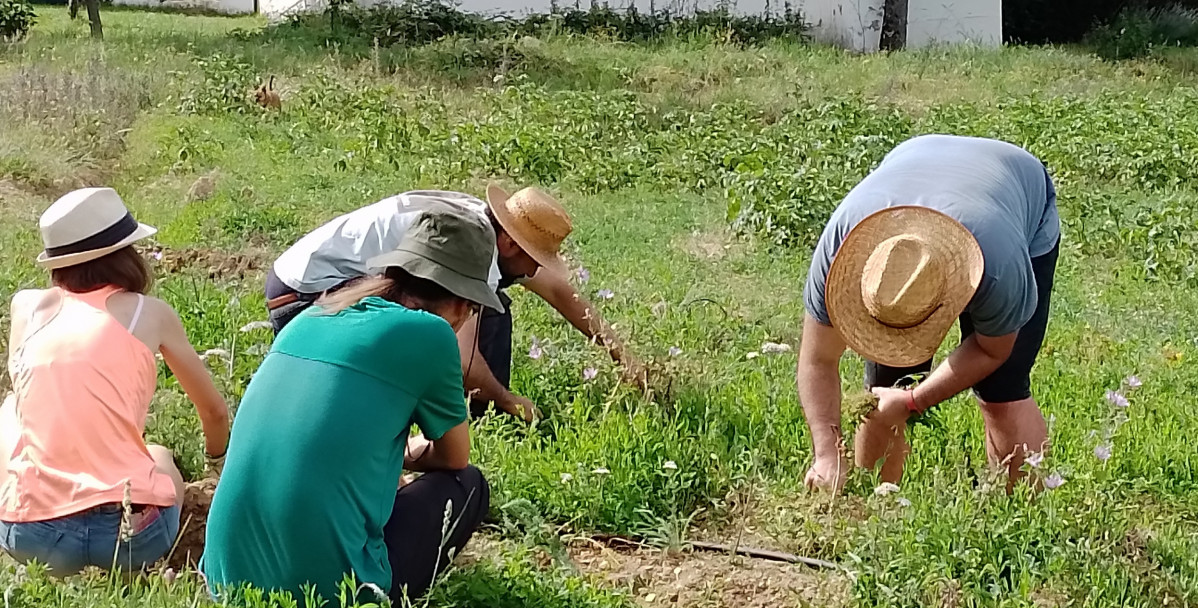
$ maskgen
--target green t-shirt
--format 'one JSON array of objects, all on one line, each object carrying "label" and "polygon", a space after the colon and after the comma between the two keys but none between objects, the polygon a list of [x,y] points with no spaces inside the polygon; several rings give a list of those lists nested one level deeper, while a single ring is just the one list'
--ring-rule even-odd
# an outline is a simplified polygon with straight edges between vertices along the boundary
[{"label": "green t-shirt", "polygon": [[234,420],[225,467],[211,504],[201,569],[213,590],[250,583],[261,589],[290,591],[299,599],[302,585],[311,582],[325,599],[335,598],[344,575],[353,571],[359,583],[370,582],[389,592],[392,576],[382,530],[390,517],[402,469],[404,450],[413,422],[430,439],[437,439],[467,419],[457,339],[451,327],[440,317],[372,297],[333,316],[314,308],[296,318],[283,330],[249,384]]}]

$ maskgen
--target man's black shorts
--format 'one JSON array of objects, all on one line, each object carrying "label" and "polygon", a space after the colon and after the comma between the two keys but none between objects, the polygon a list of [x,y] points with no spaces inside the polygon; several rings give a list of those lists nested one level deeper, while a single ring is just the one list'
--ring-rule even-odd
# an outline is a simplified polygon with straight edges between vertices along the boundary
[{"label": "man's black shorts", "polygon": [[[1048,254],[1030,259],[1038,293],[1038,304],[1031,319],[1020,329],[1010,356],[996,371],[973,387],[976,396],[983,401],[990,403],[1003,403],[1022,400],[1031,397],[1030,374],[1042,345],[1049,317],[1050,300],[1059,250],[1059,241]],[[925,374],[931,371],[933,362],[930,360],[922,364],[905,368],[894,368],[867,361],[865,373],[866,388],[906,385],[905,376],[917,374]],[[962,342],[974,332],[972,320],[967,312],[959,317]]]}]

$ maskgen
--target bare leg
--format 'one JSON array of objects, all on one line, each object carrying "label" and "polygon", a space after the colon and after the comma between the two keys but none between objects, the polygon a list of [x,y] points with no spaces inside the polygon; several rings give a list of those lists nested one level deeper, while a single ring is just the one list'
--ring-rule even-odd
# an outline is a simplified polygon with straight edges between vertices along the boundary
[{"label": "bare leg", "polygon": [[1025,452],[1040,452],[1047,449],[1048,439],[1047,424],[1034,398],[1030,398],[1017,401],[1001,403],[980,402],[981,410],[985,424],[988,461],[993,466],[1007,465],[1009,474],[1008,491],[1012,490],[1015,483],[1025,475],[1020,470],[1025,458]]},{"label": "bare leg", "polygon": [[898,484],[902,477],[905,460],[911,449],[905,438],[905,426],[885,428],[871,419],[867,419],[858,427],[854,441],[855,464],[859,467],[874,470],[881,463],[879,477],[881,481]]},{"label": "bare leg", "polygon": [[181,474],[174,462],[173,454],[166,448],[162,446],[154,444],[149,444],[147,448],[155,463],[155,467],[159,472],[167,474],[172,479],[176,492],[176,505],[182,506],[185,490],[185,484]]},{"label": "bare leg", "polygon": [[9,393],[5,398],[0,409],[0,486],[6,481],[8,474],[8,464],[20,436],[20,430],[16,413],[16,402],[14,394]]}]

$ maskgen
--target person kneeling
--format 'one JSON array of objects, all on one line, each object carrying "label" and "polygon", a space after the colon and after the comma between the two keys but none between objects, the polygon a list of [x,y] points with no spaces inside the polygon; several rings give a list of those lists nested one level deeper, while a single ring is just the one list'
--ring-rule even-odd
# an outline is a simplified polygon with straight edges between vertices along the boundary
[{"label": "person kneeling", "polygon": [[[502,305],[487,281],[495,235],[489,225],[473,216],[430,210],[415,220],[399,247],[370,261],[371,268],[385,268],[384,273],[327,295],[292,321],[276,342],[249,384],[236,417],[225,467],[211,506],[201,567],[214,596],[236,593],[246,584],[265,590],[290,592],[299,600],[310,586],[327,601],[340,596],[340,583],[351,573],[361,588],[373,584],[398,602],[425,594],[436,575],[468,541],[489,509],[489,487],[479,470],[469,464],[470,440],[456,332],[483,305],[502,311]],[[399,489],[404,469],[425,473]],[[423,436],[408,437],[414,422]]]},{"label": "person kneeling", "polygon": [[228,440],[228,408],[191,343],[177,314],[168,304],[146,295],[152,280],[148,266],[132,245],[156,231],[135,221],[114,189],[88,188],[71,192],[54,203],[40,219],[45,250],[37,262],[51,271],[52,288],[20,291],[12,297],[9,368],[15,392],[0,410],[0,460],[8,460],[0,493],[0,546],[18,562],[39,561],[54,575],[70,575],[90,566],[139,570],[153,564],[172,550],[180,525],[183,481],[169,449],[143,443],[147,414],[158,381],[155,354],[159,352],[200,414],[209,458],[222,457]]}]

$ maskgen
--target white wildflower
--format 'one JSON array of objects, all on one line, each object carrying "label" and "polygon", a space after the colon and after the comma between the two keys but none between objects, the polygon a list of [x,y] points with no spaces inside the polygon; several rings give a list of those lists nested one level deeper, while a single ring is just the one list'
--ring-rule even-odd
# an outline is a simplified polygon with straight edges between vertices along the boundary
[{"label": "white wildflower", "polygon": [[885,496],[890,494],[899,492],[900,488],[895,484],[888,482],[884,482],[874,489],[875,496]]},{"label": "white wildflower", "polygon": [[770,342],[766,342],[762,347],[761,351],[765,354],[776,354],[789,352],[793,349],[789,344]]},{"label": "white wildflower", "polygon": [[239,331],[245,333],[259,329],[272,329],[272,324],[268,321],[254,321],[242,326]]}]

